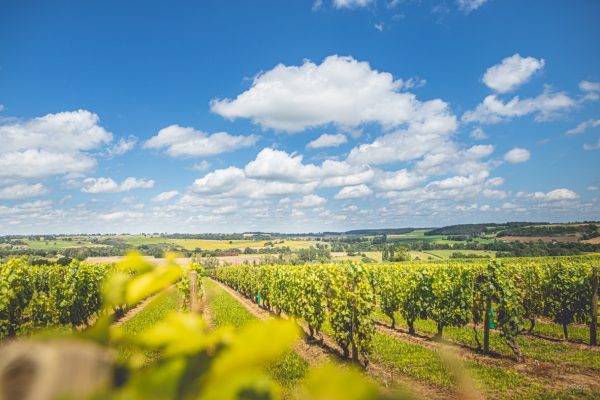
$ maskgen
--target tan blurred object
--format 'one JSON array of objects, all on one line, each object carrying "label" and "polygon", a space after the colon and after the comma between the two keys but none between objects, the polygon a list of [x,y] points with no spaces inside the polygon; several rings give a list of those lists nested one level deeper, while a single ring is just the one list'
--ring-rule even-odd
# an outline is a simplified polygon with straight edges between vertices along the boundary
[{"label": "tan blurred object", "polygon": [[0,348],[0,400],[53,400],[62,396],[79,399],[111,383],[112,377],[112,357],[106,350],[94,344],[75,340],[65,340],[46,342],[37,342],[29,340],[16,340]]}]

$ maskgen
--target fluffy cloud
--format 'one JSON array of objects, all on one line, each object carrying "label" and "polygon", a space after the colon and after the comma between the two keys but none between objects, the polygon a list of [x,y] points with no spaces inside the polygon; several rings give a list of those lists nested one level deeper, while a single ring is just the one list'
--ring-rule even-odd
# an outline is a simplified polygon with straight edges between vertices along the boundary
[{"label": "fluffy cloud", "polygon": [[151,180],[138,179],[133,177],[127,177],[120,185],[111,178],[99,177],[101,178],[87,178],[83,181],[84,185],[81,189],[81,192],[94,194],[123,192],[138,189],[148,189],[154,187],[155,181]]},{"label": "fluffy cloud", "polygon": [[56,152],[34,149],[3,153],[0,152],[0,177],[4,176],[9,177],[35,178],[53,175],[68,174],[66,173],[80,174],[93,168],[96,164],[95,159],[86,154],[79,152],[67,153],[69,152]]},{"label": "fluffy cloud", "polygon": [[324,161],[321,166],[313,164],[304,164],[302,155],[291,155],[283,151],[276,150],[269,148],[264,148],[256,157],[256,159],[247,164],[244,170],[247,177],[255,179],[261,179],[275,181],[297,183],[304,183],[320,181],[325,186],[339,186],[346,185],[348,181],[355,180],[362,181],[370,179],[374,174],[368,167],[357,165],[351,165],[345,162],[329,160]]},{"label": "fluffy cloud", "polygon": [[489,171],[481,171],[481,172],[467,176],[454,176],[437,181],[430,182],[426,187],[426,189],[431,190],[431,189],[438,190],[461,189],[467,187],[473,186],[474,184],[481,183],[489,176]]},{"label": "fluffy cloud", "polygon": [[373,0],[333,0],[334,7],[337,8],[350,8],[365,7],[370,4]]},{"label": "fluffy cloud", "polygon": [[571,135],[580,134],[591,128],[592,128],[600,126],[600,119],[590,119],[588,120],[583,122],[578,125],[574,128],[569,129],[564,133],[567,135]]},{"label": "fluffy cloud", "polygon": [[352,186],[348,186],[341,189],[335,196],[336,199],[348,199],[364,197],[369,195],[374,192],[367,186],[362,184],[360,185]]},{"label": "fluffy cloud", "polygon": [[470,137],[475,140],[484,140],[488,138],[488,136],[487,134],[482,128],[478,127],[471,132]]},{"label": "fluffy cloud", "polygon": [[424,181],[425,177],[417,175],[408,171],[407,169],[402,169],[394,172],[381,172],[375,182],[376,187],[385,191],[390,190],[404,190],[412,188]]},{"label": "fluffy cloud", "polygon": [[128,138],[120,138],[118,142],[112,146],[107,150],[107,157],[111,158],[122,155],[132,150],[135,146],[137,142],[137,138],[132,136]]},{"label": "fluffy cloud", "polygon": [[108,221],[119,220],[127,221],[142,218],[144,213],[125,211],[116,211],[114,212],[99,215],[100,219]]},{"label": "fluffy cloud", "polygon": [[197,171],[205,171],[209,169],[211,164],[206,160],[204,160],[200,162],[193,165],[192,168],[193,169]]},{"label": "fluffy cloud", "polygon": [[571,200],[579,198],[578,197],[577,193],[569,189],[564,188],[560,188],[547,192],[534,192],[532,193],[520,192],[515,195],[519,198],[523,198],[535,200],[548,201],[552,202],[553,201]]},{"label": "fluffy cloud", "polygon": [[300,201],[296,203],[296,207],[304,208],[308,208],[317,207],[322,205],[326,203],[327,201],[326,199],[322,197],[317,195],[312,194],[310,195],[305,195]]},{"label": "fluffy cloud", "polygon": [[440,148],[452,145],[449,138],[456,128],[457,124],[455,117],[446,113],[446,105],[442,102],[435,104],[429,103],[430,108],[437,108],[424,123],[418,126],[412,126],[404,130],[400,130],[380,136],[371,143],[361,145],[352,149],[347,160],[352,163],[383,164],[398,161],[411,161],[422,157]]},{"label": "fluffy cloud", "polygon": [[461,10],[468,14],[469,13],[476,10],[486,3],[487,0],[457,0],[458,5]]},{"label": "fluffy cloud", "polygon": [[88,152],[112,141],[113,135],[99,125],[99,117],[95,114],[85,110],[50,114],[24,121],[14,122],[0,125],[0,176],[24,177],[31,178],[70,173],[81,174],[91,169],[96,165],[96,161]]},{"label": "fluffy cloud", "polygon": [[476,122],[491,124],[509,120],[515,117],[521,117],[530,114],[535,114],[535,121],[542,121],[550,119],[558,113],[573,108],[578,103],[563,92],[551,92],[547,87],[542,94],[536,97],[521,99],[517,95],[505,103],[495,95],[490,95],[486,97],[482,103],[477,106],[475,110],[471,110],[464,113],[462,117],[462,121],[467,123]]},{"label": "fluffy cloud", "polygon": [[584,80],[579,83],[579,87],[582,91],[591,92],[600,92],[600,82],[593,82]]},{"label": "fluffy cloud", "polygon": [[234,167],[216,170],[194,181],[190,188],[194,192],[209,196],[214,196],[222,198],[230,198],[243,197],[255,199],[283,196],[301,193],[308,194],[317,188],[318,183],[314,182],[306,183],[297,183],[270,181],[248,178],[242,169]]},{"label": "fluffy cloud", "polygon": [[253,178],[283,181],[286,182],[307,182],[317,180],[322,174],[322,169],[313,164],[303,164],[301,155],[291,156],[285,152],[269,148],[265,148],[255,157],[257,158],[249,163],[244,170],[248,177]]},{"label": "fluffy cloud", "polygon": [[513,149],[507,152],[504,156],[504,160],[507,162],[515,164],[516,163],[522,163],[528,161],[530,157],[530,153],[528,150],[521,148],[513,148]]},{"label": "fluffy cloud", "polygon": [[154,202],[164,202],[170,200],[175,197],[179,194],[179,192],[174,190],[175,191],[171,191],[163,192],[152,198],[153,203]]},{"label": "fluffy cloud", "polygon": [[421,160],[416,163],[415,168],[416,172],[422,175],[428,176],[441,175],[449,173],[455,173],[463,175],[468,175],[483,171],[489,170],[490,166],[488,161],[483,160],[494,152],[494,145],[476,145],[466,149],[461,149],[454,143],[448,143],[444,146],[436,149],[432,153],[428,154]]},{"label": "fluffy cloud", "polygon": [[256,157],[243,168],[232,167],[216,170],[194,181],[190,188],[194,192],[212,196],[218,196],[223,198],[238,197],[249,197],[255,199],[284,196],[294,194],[308,194],[320,187],[331,187],[351,185],[359,185],[372,179],[375,172],[367,166],[349,164],[342,161],[325,160],[321,165],[311,164],[304,164],[302,155],[295,155],[265,147]]},{"label": "fluffy cloud", "polygon": [[319,65],[309,61],[300,66],[288,66],[281,64],[270,70],[255,77],[251,88],[239,95],[234,99],[216,99],[211,102],[212,111],[226,118],[249,118],[262,127],[291,132],[298,132],[310,127],[322,126],[331,123],[349,127],[353,127],[366,123],[378,123],[386,127],[392,127],[406,124],[423,129],[429,124],[431,116],[443,116],[448,114],[447,104],[439,100],[423,102],[417,100],[414,94],[402,92],[404,81],[395,80],[391,74],[372,69],[367,62],[360,62],[350,57],[342,57],[335,55],[327,58]]},{"label": "fluffy cloud", "polygon": [[74,151],[95,149],[102,143],[109,143],[113,135],[98,125],[99,119],[97,115],[85,110],[79,110],[72,112],[65,112],[38,117],[21,123],[0,125],[0,147],[3,152],[19,151],[34,148],[50,151],[59,151],[70,150]]},{"label": "fluffy cloud", "polygon": [[214,155],[234,151],[241,148],[254,146],[258,140],[258,136],[254,135],[242,136],[235,136],[225,132],[220,132],[210,135],[190,127],[182,127],[178,125],[171,125],[159,131],[157,135],[148,140],[144,145],[145,148],[156,149],[165,149],[166,154],[172,157],[194,157]]},{"label": "fluffy cloud", "polygon": [[42,184],[38,183],[33,185],[25,184],[16,184],[8,187],[0,188],[0,199],[16,199],[39,196],[46,194],[48,191]]},{"label": "fluffy cloud", "polygon": [[524,83],[537,71],[544,67],[545,61],[531,57],[522,58],[519,54],[514,54],[513,56],[503,59],[501,63],[490,67],[483,76],[483,82],[490,88],[500,93],[506,93],[514,90]]},{"label": "fluffy cloud", "polygon": [[578,195],[573,191],[568,189],[562,188],[560,189],[556,189],[546,193],[545,195],[545,199],[549,201],[568,200],[574,199],[578,198]]},{"label": "fluffy cloud", "polygon": [[347,137],[343,134],[322,134],[321,136],[314,140],[309,143],[306,147],[315,149],[320,148],[333,147],[337,147],[343,144],[347,143]]}]

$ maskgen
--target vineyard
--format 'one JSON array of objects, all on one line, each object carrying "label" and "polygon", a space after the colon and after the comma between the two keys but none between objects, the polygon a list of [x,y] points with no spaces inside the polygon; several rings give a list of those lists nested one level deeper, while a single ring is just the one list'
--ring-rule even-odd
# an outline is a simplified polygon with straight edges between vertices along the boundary
[{"label": "vineyard", "polygon": [[[568,326],[573,323],[590,324],[589,344],[595,345],[597,311],[591,307],[593,287],[597,297],[598,283],[597,258],[540,259],[515,259],[502,262],[464,262],[379,264],[375,266],[354,263],[304,266],[234,266],[217,268],[212,276],[279,315],[283,312],[292,317],[306,321],[311,336],[320,331],[325,319],[329,321],[334,337],[346,357],[351,347],[353,360],[358,360],[359,353],[365,356],[370,352],[375,320],[373,316],[377,306],[391,321],[391,327],[395,328],[395,316],[398,312],[406,322],[410,335],[415,333],[414,323],[417,319],[434,321],[437,330],[435,338],[442,338],[444,327],[460,327],[472,324],[478,350],[489,353],[489,331],[492,324],[498,329],[519,362],[524,357],[515,338],[525,330],[525,320],[529,322],[529,333],[534,329],[536,319],[547,318],[561,325],[564,337],[568,340]],[[483,345],[479,339],[479,326],[483,331]]]},{"label": "vineyard", "polygon": [[[133,255],[116,264],[91,264],[83,263],[30,265],[26,259],[13,259],[0,265],[0,333],[6,343],[0,374],[23,354],[11,337],[25,337],[50,327],[56,342],[71,340],[73,348],[90,344],[101,358],[116,350],[117,357],[105,365],[107,375],[121,378],[88,378],[110,398],[248,398],[246,394],[268,398],[423,398],[595,398],[599,393],[600,357],[597,345],[597,303],[600,256],[505,259],[501,262],[478,259],[367,264],[354,262],[298,265],[224,266],[206,271],[196,262],[182,268],[172,256],[159,267]],[[306,339],[298,341],[300,332]]]}]

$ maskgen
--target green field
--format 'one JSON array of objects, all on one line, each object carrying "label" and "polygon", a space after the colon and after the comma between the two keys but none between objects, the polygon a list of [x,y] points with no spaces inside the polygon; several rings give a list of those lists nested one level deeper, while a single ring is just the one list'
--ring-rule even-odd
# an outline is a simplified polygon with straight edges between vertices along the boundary
[{"label": "green field", "polygon": [[24,240],[27,244],[27,248],[38,250],[58,250],[67,248],[90,247],[106,247],[104,245],[93,243],[82,238],[72,238],[72,240],[66,240],[65,238],[61,238],[61,239],[45,241],[43,240]]},{"label": "green field", "polygon": [[[203,281],[209,309],[210,309],[215,327],[232,326],[236,329],[240,329],[250,322],[256,319],[252,314],[231,295],[224,290],[216,283],[206,277]],[[281,360],[268,367],[268,372],[272,378],[284,385],[287,394],[291,392],[291,387],[299,381],[306,373],[308,369],[308,363],[304,359],[294,352],[288,352]]]},{"label": "green field", "polygon": [[448,241],[446,235],[434,235],[428,236],[424,234],[430,230],[426,229],[417,229],[405,234],[391,235],[387,236],[388,240],[409,243],[411,242],[422,241],[437,243],[456,243],[453,241]]}]

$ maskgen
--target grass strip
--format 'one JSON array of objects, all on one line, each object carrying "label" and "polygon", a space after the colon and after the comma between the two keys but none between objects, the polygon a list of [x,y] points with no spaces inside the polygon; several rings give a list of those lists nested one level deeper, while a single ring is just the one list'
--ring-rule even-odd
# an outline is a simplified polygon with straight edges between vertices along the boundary
[{"label": "grass strip", "polygon": [[[149,303],[144,309],[120,326],[127,334],[134,335],[139,335],[147,329],[153,326],[158,322],[165,318],[168,313],[177,310],[182,302],[182,292],[174,288],[160,294]],[[133,350],[128,346],[120,346],[118,353],[119,360],[127,360],[133,354]],[[151,357],[152,353],[147,353],[146,356]]]},{"label": "grass strip", "polygon": [[[517,340],[525,357],[529,359],[551,362],[565,362],[590,368],[600,371],[600,358],[597,352],[580,347],[576,347],[564,342],[552,342],[530,336],[519,336]],[[445,327],[443,334],[444,339],[471,347],[476,349],[476,344],[472,328],[468,327]],[[512,351],[501,336],[499,331],[491,330],[490,335],[490,350],[503,355],[512,356]],[[550,336],[558,337],[563,328],[556,324],[539,322],[536,326],[535,332]],[[432,336],[438,331],[434,321],[426,320],[417,320],[414,325],[417,333]],[[396,326],[407,330],[408,326],[398,312],[396,314]],[[385,323],[390,323],[390,319],[379,310],[375,314],[376,319]],[[584,328],[577,326],[569,330],[579,336],[583,336]],[[480,341],[483,341],[483,332],[480,332]]]},{"label": "grass strip", "polygon": [[[204,279],[203,283],[208,300],[208,305],[211,310],[215,327],[228,326],[232,326],[236,329],[240,329],[248,323],[256,319],[242,304],[212,280]],[[289,387],[293,385],[303,378],[308,369],[308,362],[291,350],[283,356],[280,360],[267,368],[267,371],[272,378],[283,385]]]}]

